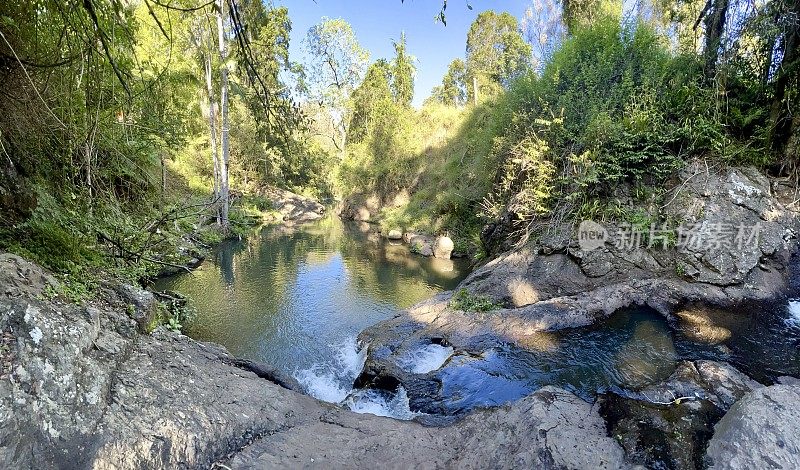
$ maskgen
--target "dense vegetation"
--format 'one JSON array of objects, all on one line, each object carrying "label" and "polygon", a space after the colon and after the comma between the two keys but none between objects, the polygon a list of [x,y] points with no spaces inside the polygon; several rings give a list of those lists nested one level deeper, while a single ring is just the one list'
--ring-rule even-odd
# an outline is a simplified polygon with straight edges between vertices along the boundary
[{"label": "dense vegetation", "polygon": [[18,252],[72,277],[96,269],[118,269],[133,277],[143,277],[171,263],[170,253],[188,240],[205,244],[239,232],[271,208],[262,191],[271,184],[321,198],[376,198],[382,203],[381,224],[454,236],[459,249],[481,254],[480,227],[499,218],[514,221],[514,240],[525,240],[543,226],[578,217],[633,217],[630,196],[657,198],[664,183],[691,158],[703,158],[715,164],[754,164],[777,175],[798,179],[799,2],[788,0],[672,0],[640,2],[634,12],[622,13],[622,2],[536,0],[520,22],[510,14],[487,11],[478,15],[467,35],[463,57],[454,58],[445,77],[420,110],[413,107],[415,61],[403,35],[394,44],[395,56],[371,61],[349,24],[340,19],[325,19],[309,30],[304,45],[308,60],[302,65],[289,60],[290,11],[253,0],[212,1],[12,0],[0,12],[0,155],[0,249]]},{"label": "dense vegetation", "polygon": [[[383,224],[455,235],[463,248],[479,253],[484,247],[477,235],[484,224],[501,219],[513,222],[512,241],[523,242],[546,227],[581,217],[626,219],[657,218],[657,213],[642,214],[640,208],[661,198],[664,185],[689,159],[702,158],[714,164],[755,165],[773,174],[798,179],[798,60],[797,56],[798,16],[796,2],[708,2],[677,2],[657,3],[622,18],[621,5],[610,2],[571,2],[563,9],[537,1],[518,28],[514,18],[489,12],[479,14],[467,38],[466,57],[452,61],[448,72],[422,110],[403,114],[374,110],[373,138],[383,146],[352,147],[343,166],[345,188],[357,193],[376,194],[384,203]],[[393,204],[398,192],[411,192],[409,204]]]}]

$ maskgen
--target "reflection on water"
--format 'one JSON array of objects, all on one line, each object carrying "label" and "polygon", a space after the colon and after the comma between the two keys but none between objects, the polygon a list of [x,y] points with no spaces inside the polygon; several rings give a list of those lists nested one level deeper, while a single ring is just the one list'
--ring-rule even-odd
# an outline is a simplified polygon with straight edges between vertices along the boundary
[{"label": "reflection on water", "polygon": [[[268,228],[244,241],[224,242],[192,276],[186,274],[160,280],[155,288],[179,291],[187,296],[198,312],[197,317],[185,325],[185,333],[196,339],[222,344],[237,356],[270,363],[291,374],[301,371],[341,369],[341,352],[343,343],[357,336],[363,329],[443,290],[453,288],[467,273],[467,264],[458,260],[438,260],[411,254],[407,246],[386,241],[370,230],[372,226],[344,224],[335,216],[291,230]],[[350,374],[343,373],[336,385]]]},{"label": "reflection on water", "polygon": [[[524,349],[510,345],[489,349],[479,355],[455,354],[442,369],[433,373],[432,379],[440,383],[436,396],[423,399],[425,409],[445,414],[455,414],[478,407],[495,406],[518,399],[545,385],[555,385],[569,390],[591,402],[598,393],[614,390],[636,391],[664,381],[673,373],[680,360],[711,360],[726,361],[762,383],[770,384],[782,375],[800,376],[800,303],[793,301],[787,305],[757,306],[742,306],[731,310],[693,309],[690,314],[679,316],[677,328],[671,328],[667,319],[652,310],[643,308],[620,311],[593,326],[548,333],[539,344]],[[698,341],[693,325],[698,322],[701,317],[703,327],[725,330],[727,335],[719,341]],[[689,328],[682,324],[687,318],[692,321]],[[412,410],[418,404],[412,398]]]}]

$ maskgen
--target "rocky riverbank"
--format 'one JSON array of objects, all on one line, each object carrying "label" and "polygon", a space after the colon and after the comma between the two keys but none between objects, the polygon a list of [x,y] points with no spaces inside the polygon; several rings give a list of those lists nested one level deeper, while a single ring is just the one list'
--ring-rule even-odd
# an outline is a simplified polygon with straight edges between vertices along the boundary
[{"label": "rocky riverbank", "polygon": [[[371,466],[441,468],[629,468],[640,465],[676,468],[750,468],[799,466],[800,422],[796,412],[800,390],[796,379],[784,378],[773,385],[759,383],[722,361],[682,361],[663,382],[603,393],[592,404],[559,387],[547,386],[509,404],[441,420],[423,415],[406,422],[350,412],[299,393],[297,383],[269,366],[235,358],[219,346],[198,342],[160,327],[151,334],[144,333],[160,307],[150,293],[131,286],[106,283],[96,299],[81,306],[53,296],[57,281],[43,269],[14,255],[0,253],[0,460],[10,468],[235,468]],[[438,366],[446,370],[450,356],[477,357],[504,344],[533,351],[553,347],[549,334],[556,330],[589,325],[627,306],[649,306],[666,317],[672,327],[690,330],[700,341],[719,342],[727,328],[707,306],[729,307],[745,300],[775,300],[785,294],[790,283],[792,258],[797,246],[798,216],[776,184],[748,170],[733,169],[698,176],[691,167],[674,194],[674,215],[687,222],[713,224],[721,217],[761,228],[761,235],[743,247],[708,245],[626,251],[610,243],[588,251],[572,241],[554,238],[507,252],[474,272],[462,284],[457,297],[443,293],[363,332],[362,340],[369,344],[367,362],[357,386],[392,389],[402,384],[409,393],[413,412],[448,412],[424,407],[437,392],[427,370],[414,370],[397,361],[421,347],[436,347],[446,352]]]},{"label": "rocky riverbank", "polygon": [[[578,242],[570,229],[555,229],[537,241],[505,252],[473,272],[455,292],[443,293],[366,330],[359,338],[369,346],[366,364],[358,386],[391,389],[401,385],[407,390],[413,409],[453,413],[459,409],[442,408],[446,392],[440,378],[460,369],[464,358],[487,362],[493,353],[509,344],[524,350],[541,351],[556,347],[552,335],[554,331],[592,325],[623,308],[648,307],[662,314],[672,327],[703,343],[719,344],[731,334],[714,309],[731,309],[749,302],[764,304],[785,298],[794,276],[800,227],[794,190],[749,168],[734,168],[712,171],[698,163],[685,169],[678,184],[667,194],[666,219],[679,226],[676,237],[669,240],[663,227],[652,224],[643,236],[664,236],[663,242],[614,240],[608,234],[631,237],[634,227],[606,224],[606,240],[590,248]],[[630,461],[646,465],[667,465],[671,468],[693,468],[713,463],[724,468],[753,468],[743,464],[747,459],[724,460],[704,452],[715,425],[737,399],[762,386],[724,363],[685,364],[679,367],[674,376],[653,390],[622,390],[600,397],[609,430],[625,448]],[[448,348],[448,355],[433,375],[403,368],[403,359],[435,344]],[[484,234],[491,239],[505,232],[501,226],[489,226]],[[727,452],[743,452],[747,445],[725,447]],[[707,380],[726,381],[721,391]],[[695,384],[690,393],[685,392],[687,380]],[[503,246],[502,241],[486,240],[492,246]],[[787,425],[796,431],[800,422]],[[792,461],[787,456],[781,465]]]},{"label": "rocky riverbank", "polygon": [[0,459],[7,468],[208,468],[220,461],[230,468],[304,467],[319,468],[364,466],[481,468],[486,466],[559,468],[563,467],[626,468],[622,447],[606,435],[604,424],[596,408],[563,390],[547,387],[509,407],[475,414],[454,426],[442,429],[368,415],[358,415],[285,388],[292,383],[272,376],[267,367],[237,360],[218,346],[196,342],[182,335],[161,330],[149,335],[140,332],[131,310],[147,310],[144,293],[108,286],[100,299],[87,306],[47,298],[48,287],[57,282],[42,269],[15,256],[0,254],[0,328],[2,332],[0,401]]}]

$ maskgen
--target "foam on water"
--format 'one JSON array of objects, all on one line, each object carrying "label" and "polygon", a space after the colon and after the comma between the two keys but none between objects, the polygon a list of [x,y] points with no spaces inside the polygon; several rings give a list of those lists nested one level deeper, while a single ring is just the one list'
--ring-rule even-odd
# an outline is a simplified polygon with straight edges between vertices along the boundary
[{"label": "foam on water", "polygon": [[787,309],[790,315],[785,321],[788,327],[796,328],[800,328],[800,300],[790,300],[787,305]]},{"label": "foam on water", "polygon": [[424,374],[438,369],[453,355],[454,349],[451,347],[446,347],[436,344],[430,344],[415,350],[398,359],[398,363],[404,370],[415,373]]},{"label": "foam on water", "polygon": [[355,338],[349,338],[335,347],[336,353],[333,358],[333,362],[324,364],[320,363],[316,364],[310,368],[298,371],[295,376],[298,381],[310,395],[320,400],[332,403],[342,403],[352,391],[352,384],[363,368],[366,358],[366,347],[359,349]]},{"label": "foam on water", "polygon": [[395,393],[386,392],[381,390],[367,389],[354,391],[345,401],[345,405],[351,410],[357,413],[364,413],[404,420],[408,420],[412,419],[419,414],[410,410],[409,398],[405,389],[401,385]]},{"label": "foam on water", "polygon": [[345,406],[356,413],[365,413],[405,420],[413,419],[417,414],[410,410],[409,399],[405,390],[400,386],[396,392],[370,389],[353,390],[352,385],[364,366],[366,358],[366,346],[359,349],[355,338],[350,338],[333,348],[336,352],[332,362],[316,364],[311,368],[298,371],[295,376],[308,394],[320,400]]}]

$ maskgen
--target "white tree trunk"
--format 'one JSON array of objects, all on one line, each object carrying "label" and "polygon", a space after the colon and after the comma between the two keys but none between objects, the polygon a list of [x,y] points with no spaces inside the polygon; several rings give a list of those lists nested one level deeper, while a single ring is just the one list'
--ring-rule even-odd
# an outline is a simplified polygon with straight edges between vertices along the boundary
[{"label": "white tree trunk", "polygon": [[[220,195],[219,172],[219,153],[217,141],[217,128],[216,124],[217,106],[214,97],[211,68],[211,58],[209,53],[205,61],[205,74],[209,106],[210,143],[212,156],[213,170],[213,201],[219,202]],[[220,225],[220,210],[216,211],[217,224]]]},{"label": "white tree trunk", "polygon": [[221,225],[226,231],[229,227],[228,215],[229,209],[229,183],[228,179],[229,147],[228,104],[228,78],[227,53],[225,45],[224,20],[224,0],[217,0],[217,20],[220,58],[221,95],[220,99],[221,105],[221,141],[222,163],[220,166],[220,197],[222,205],[221,216]]}]

